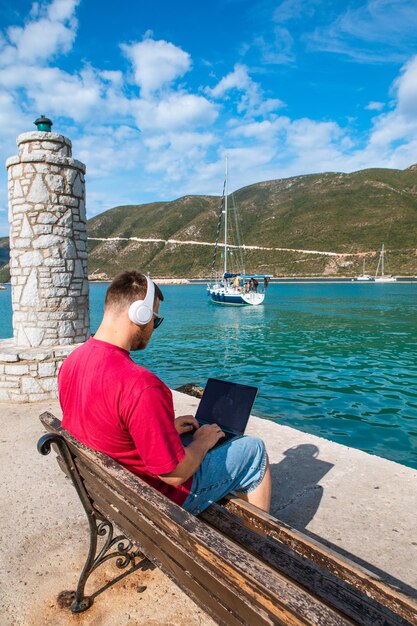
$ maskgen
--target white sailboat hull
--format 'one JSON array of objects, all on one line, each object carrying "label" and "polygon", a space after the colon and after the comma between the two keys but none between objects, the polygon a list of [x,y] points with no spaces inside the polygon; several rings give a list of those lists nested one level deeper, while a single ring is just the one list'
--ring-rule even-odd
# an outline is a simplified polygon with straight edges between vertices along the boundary
[{"label": "white sailboat hull", "polygon": [[208,286],[208,293],[213,303],[234,306],[256,306],[262,304],[265,297],[265,293],[259,293],[253,292],[243,293],[237,289],[228,287],[218,284],[219,285]]},{"label": "white sailboat hull", "polygon": [[397,282],[397,278],[396,277],[386,276],[378,276],[380,277],[375,277],[374,281],[377,283],[388,283]]},{"label": "white sailboat hull", "polygon": [[361,282],[366,282],[373,281],[374,279],[374,278],[368,275],[360,275],[362,276],[358,276],[353,280]]}]

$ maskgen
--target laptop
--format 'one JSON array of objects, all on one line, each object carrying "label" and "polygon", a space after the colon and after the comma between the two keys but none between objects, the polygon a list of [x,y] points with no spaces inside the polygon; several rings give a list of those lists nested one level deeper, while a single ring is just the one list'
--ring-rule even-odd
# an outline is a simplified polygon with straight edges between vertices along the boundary
[{"label": "laptop", "polygon": [[[217,423],[225,434],[214,447],[221,445],[233,438],[243,435],[258,391],[257,387],[231,382],[213,378],[209,378],[195,416],[200,426],[204,424]],[[189,445],[193,439],[193,431],[180,436],[184,447]]]}]

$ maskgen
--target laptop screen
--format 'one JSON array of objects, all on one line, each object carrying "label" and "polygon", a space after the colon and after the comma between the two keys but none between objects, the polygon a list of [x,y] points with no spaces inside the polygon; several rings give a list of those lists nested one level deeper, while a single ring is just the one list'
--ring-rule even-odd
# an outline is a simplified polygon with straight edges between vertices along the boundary
[{"label": "laptop screen", "polygon": [[258,391],[257,387],[224,381],[212,378],[208,378],[206,386],[196,414],[196,419],[201,422],[216,423],[221,427],[226,429],[243,433],[245,429]]}]

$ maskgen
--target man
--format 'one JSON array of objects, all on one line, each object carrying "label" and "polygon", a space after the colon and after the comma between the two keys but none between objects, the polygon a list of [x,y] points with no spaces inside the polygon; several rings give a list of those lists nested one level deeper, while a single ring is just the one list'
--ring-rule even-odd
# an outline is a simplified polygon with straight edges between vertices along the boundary
[{"label": "man", "polygon": [[[107,290],[102,321],[95,335],[77,349],[64,361],[58,376],[59,397],[63,413],[62,426],[84,444],[109,455],[188,511],[197,514],[232,490],[244,499],[269,512],[271,492],[271,476],[264,444],[259,438],[241,437],[212,449],[224,435],[217,424],[199,426],[193,415],[175,418],[171,391],[156,375],[134,363],[129,354],[130,350],[141,350],[146,347],[154,331],[164,319],[159,314],[159,306],[163,298],[161,291],[150,279],[136,271],[128,271],[116,277]],[[185,449],[182,444],[180,434],[195,429],[193,440]]]}]

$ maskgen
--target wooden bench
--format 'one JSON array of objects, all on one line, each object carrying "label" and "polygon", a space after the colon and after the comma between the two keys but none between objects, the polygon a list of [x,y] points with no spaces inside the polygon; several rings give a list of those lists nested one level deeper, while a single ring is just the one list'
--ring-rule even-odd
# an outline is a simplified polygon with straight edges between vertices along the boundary
[{"label": "wooden bench", "polygon": [[85,595],[85,586],[89,576],[101,563],[115,557],[117,567],[135,570],[147,563],[142,560],[144,556],[164,572],[219,624],[230,626],[241,624],[257,626],[276,624],[311,624],[335,626],[355,623],[369,625],[396,625],[417,624],[417,604],[411,597],[391,587],[373,575],[297,531],[238,499],[229,498],[212,506],[198,517],[191,515],[104,454],[93,451],[78,442],[62,428],[59,420],[49,413],[44,413],[39,417],[47,432],[38,442],[38,451],[47,455],[54,443],[59,465],[72,481],[86,512],[90,530],[90,546],[86,562],[77,586],[71,608],[75,614],[91,607],[93,597]]}]

